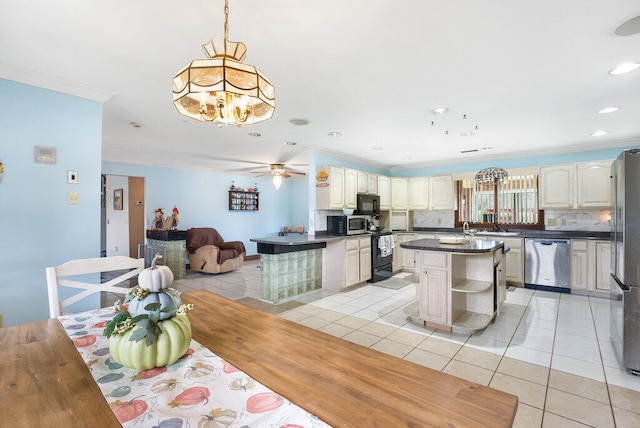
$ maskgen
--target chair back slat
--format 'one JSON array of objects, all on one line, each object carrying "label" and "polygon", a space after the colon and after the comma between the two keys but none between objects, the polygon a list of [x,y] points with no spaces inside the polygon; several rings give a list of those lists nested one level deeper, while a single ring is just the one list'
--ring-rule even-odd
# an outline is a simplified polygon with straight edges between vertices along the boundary
[{"label": "chair back slat", "polygon": [[[114,257],[93,258],[72,260],[57,266],[46,268],[47,288],[48,287],[50,319],[60,316],[61,310],[95,293],[103,291],[123,294],[127,292],[125,288],[115,286],[138,275],[144,268],[144,259],[137,259],[124,256],[112,256]],[[117,277],[101,284],[77,281],[67,278],[72,276],[110,272],[114,271],[126,271]],[[61,302],[59,299],[58,286],[72,287],[85,290],[66,299]]]}]

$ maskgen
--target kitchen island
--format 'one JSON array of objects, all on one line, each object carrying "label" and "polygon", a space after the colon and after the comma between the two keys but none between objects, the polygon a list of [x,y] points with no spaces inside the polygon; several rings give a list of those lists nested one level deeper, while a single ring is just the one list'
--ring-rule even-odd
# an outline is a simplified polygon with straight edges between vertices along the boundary
[{"label": "kitchen island", "polygon": [[498,241],[454,240],[456,239],[422,239],[405,242],[400,244],[402,248],[420,251],[418,271],[420,278],[416,295],[419,305],[418,321],[428,325],[460,333],[471,333],[484,329],[499,314],[500,308],[506,296],[506,285],[504,263],[504,242]]}]

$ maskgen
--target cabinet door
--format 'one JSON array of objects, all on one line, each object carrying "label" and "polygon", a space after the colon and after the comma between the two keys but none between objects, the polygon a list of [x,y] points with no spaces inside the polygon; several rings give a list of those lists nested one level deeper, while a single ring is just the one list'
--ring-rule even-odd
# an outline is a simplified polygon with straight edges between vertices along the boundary
[{"label": "cabinet door", "polygon": [[390,209],[390,197],[391,193],[390,178],[386,176],[378,176],[378,194],[380,197],[380,209],[387,211]]},{"label": "cabinet door", "polygon": [[391,178],[391,210],[408,210],[408,180],[405,178],[399,178]]},{"label": "cabinet door", "polygon": [[346,286],[350,286],[355,284],[360,281],[360,253],[358,249],[354,250],[348,251],[346,253],[346,266],[345,270],[346,276]]},{"label": "cabinet door", "polygon": [[329,209],[341,209],[345,208],[344,192],[345,184],[345,169],[340,167],[330,167],[329,186]]},{"label": "cabinet door", "polygon": [[498,285],[498,312],[500,312],[502,305],[506,299],[506,293],[507,277],[506,273],[507,269],[505,269],[505,262],[506,258],[504,258],[496,265],[496,276],[497,274],[496,282]]},{"label": "cabinet door", "polygon": [[360,252],[359,260],[360,272],[360,281],[366,281],[372,278],[372,260],[371,258],[372,250],[371,246],[369,246],[364,248],[360,248],[359,252]]},{"label": "cabinet door", "polygon": [[587,251],[572,251],[571,258],[571,289],[587,291],[588,289],[588,255]]},{"label": "cabinet door", "polygon": [[456,209],[456,200],[454,182],[452,175],[444,175],[440,176],[433,176],[429,178],[429,210],[452,210]]},{"label": "cabinet door", "polygon": [[577,166],[577,208],[592,207],[611,207],[611,161],[595,162],[579,163]]},{"label": "cabinet door", "polygon": [[424,267],[420,276],[420,285],[421,289],[420,294],[420,318],[428,321],[446,325],[449,325],[449,310],[448,306],[449,302],[448,277],[448,270],[435,269]]},{"label": "cabinet door", "polygon": [[362,171],[357,171],[357,193],[368,193],[368,175],[366,172]]},{"label": "cabinet door", "polygon": [[524,282],[523,254],[522,249],[516,248],[511,248],[509,252],[506,253],[506,273],[505,277],[510,283],[523,284]]},{"label": "cabinet door", "polygon": [[408,183],[409,191],[409,210],[424,210],[428,209],[428,204],[429,200],[428,196],[429,192],[428,185],[428,177],[414,177],[409,179]]},{"label": "cabinet door", "polygon": [[611,257],[611,244],[608,242],[596,242],[596,291],[604,291],[608,292],[610,290],[611,270],[610,255]]},{"label": "cabinet door", "polygon": [[378,193],[378,178],[377,174],[368,173],[367,176],[367,193],[375,195],[379,194]]},{"label": "cabinet door", "polygon": [[357,208],[357,171],[350,169],[345,169],[345,175],[344,200],[345,208],[353,209]]},{"label": "cabinet door", "polygon": [[541,209],[548,208],[575,208],[575,190],[574,185],[576,170],[575,165],[556,165],[548,167],[541,167],[540,172],[539,205]]}]

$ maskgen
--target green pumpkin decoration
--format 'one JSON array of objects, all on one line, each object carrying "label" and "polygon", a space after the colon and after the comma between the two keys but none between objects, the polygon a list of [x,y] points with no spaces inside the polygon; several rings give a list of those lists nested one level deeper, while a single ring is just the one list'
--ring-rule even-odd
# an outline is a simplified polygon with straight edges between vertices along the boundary
[{"label": "green pumpkin decoration", "polygon": [[194,306],[181,304],[180,292],[169,287],[173,280],[173,275],[168,267],[156,266],[156,259],[161,256],[155,255],[151,268],[144,270],[139,276],[139,285],[130,289],[125,300],[129,307],[116,303],[116,314],[112,320],[107,323],[104,333],[109,339],[109,349],[113,359],[124,366],[141,370],[146,370],[172,364],[185,354],[191,342],[191,326],[186,314]]},{"label": "green pumpkin decoration", "polygon": [[138,325],[121,334],[113,335],[109,338],[109,349],[113,359],[124,366],[141,370],[146,370],[156,367],[160,367],[172,364],[185,354],[189,348],[191,337],[191,328],[190,323],[186,315],[176,315],[171,318],[157,323],[160,332],[153,343],[147,344],[145,340],[135,341],[136,332],[144,328]]}]

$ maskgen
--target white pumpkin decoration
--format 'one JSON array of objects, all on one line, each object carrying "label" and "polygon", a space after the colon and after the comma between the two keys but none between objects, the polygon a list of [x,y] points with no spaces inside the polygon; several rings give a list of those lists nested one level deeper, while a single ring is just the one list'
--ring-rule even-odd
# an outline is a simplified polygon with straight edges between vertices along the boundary
[{"label": "white pumpkin decoration", "polygon": [[151,265],[151,267],[143,270],[138,276],[138,282],[140,286],[147,289],[151,292],[158,292],[172,285],[174,277],[170,268],[166,266],[156,266],[157,259],[162,257],[159,253],[154,256]]}]

